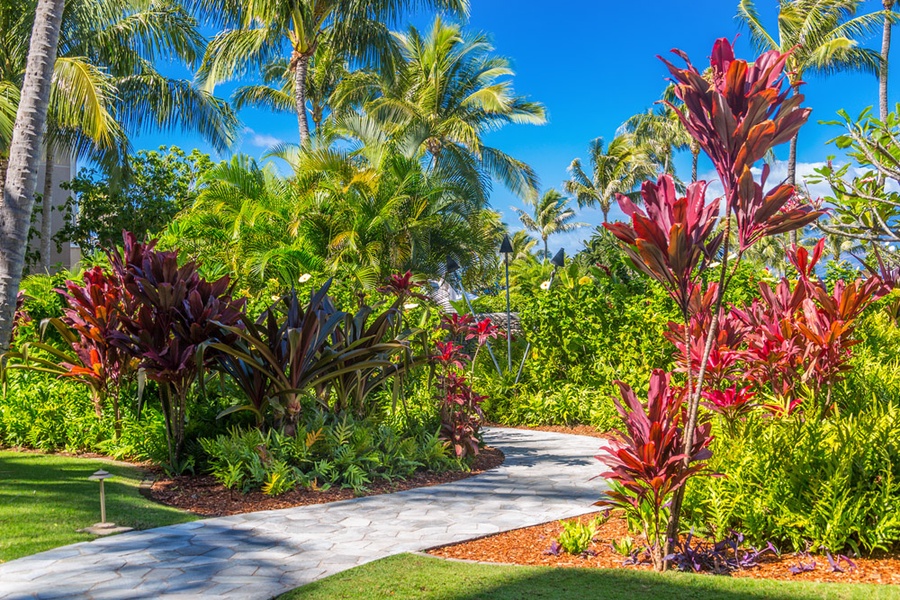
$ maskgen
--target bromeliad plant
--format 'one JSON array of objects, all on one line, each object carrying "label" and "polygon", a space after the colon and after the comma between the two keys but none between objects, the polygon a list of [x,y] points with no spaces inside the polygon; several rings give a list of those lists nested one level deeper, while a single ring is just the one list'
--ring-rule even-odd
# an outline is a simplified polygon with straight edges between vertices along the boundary
[{"label": "bromeliad plant", "polygon": [[[700,276],[709,269],[715,252],[719,258],[717,281],[705,320],[708,329],[701,332],[702,348],[696,380],[687,368],[687,418],[682,434],[683,453],[680,470],[690,474],[698,427],[698,416],[707,364],[717,332],[723,297],[743,253],[764,236],[796,230],[816,220],[822,212],[800,204],[791,185],[781,184],[765,190],[769,169],[764,165],[759,182],[751,170],[771,148],[790,140],[807,120],[810,110],[800,107],[804,97],[785,84],[784,67],[789,54],[773,51],[762,54],[752,64],[736,58],[728,40],[719,38],[712,49],[709,79],[696,69],[683,52],[674,51],[687,65],[682,69],[663,59],[674,79],[676,96],[684,103],[684,110],[675,111],[688,133],[711,159],[724,189],[722,218],[725,230],[715,233],[714,220],[718,213],[718,201],[705,201],[706,184],[693,183],[684,198],[679,198],[666,174],[655,184],[646,181],[642,190],[647,212],[638,209],[623,195],[618,202],[632,223],[605,225],[625,246],[637,267],[662,284],[679,306],[687,334],[691,332],[692,306],[705,305],[690,299],[704,295]],[[662,557],[671,554],[672,545],[678,537],[683,485],[671,487],[670,515]],[[729,247],[733,228],[737,242],[735,250]],[[665,495],[656,495],[653,499],[661,504],[668,501]],[[687,353],[695,345],[689,339],[684,345]],[[685,363],[692,364],[691,355],[685,355]],[[737,254],[730,265],[732,250]],[[666,568],[664,560],[656,568]]]}]

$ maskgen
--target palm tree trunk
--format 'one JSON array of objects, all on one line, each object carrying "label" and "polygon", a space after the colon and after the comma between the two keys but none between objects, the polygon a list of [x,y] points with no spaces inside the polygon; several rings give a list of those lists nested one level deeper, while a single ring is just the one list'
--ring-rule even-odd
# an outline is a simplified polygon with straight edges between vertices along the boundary
[{"label": "palm tree trunk", "polygon": [[548,259],[550,258],[548,246],[548,237],[546,236],[541,236],[543,237],[544,247],[545,252],[544,253],[545,258]]},{"label": "palm tree trunk", "polygon": [[1,195],[4,188],[9,164],[9,160],[7,156],[0,154],[0,193]]},{"label": "palm tree trunk", "polygon": [[698,167],[700,151],[700,147],[696,142],[692,141],[691,145],[692,163],[692,183],[696,183],[698,180]]},{"label": "palm tree trunk", "polygon": [[310,55],[306,54],[299,54],[296,58],[294,69],[294,80],[295,102],[297,114],[300,139],[301,146],[308,146],[310,135],[306,104],[307,100],[306,87]]},{"label": "palm tree trunk", "polygon": [[[879,73],[879,115],[882,122],[886,120],[888,112],[888,78],[889,56],[891,41],[891,29],[892,25],[890,15],[886,15],[884,20],[881,53],[881,63]],[[885,11],[891,11],[895,0],[883,0],[883,6]]]},{"label": "palm tree trunk", "polygon": [[607,223],[608,221],[608,215],[610,210],[609,205],[601,205],[602,216],[603,218],[603,223]]},{"label": "palm tree trunk", "polygon": [[23,270],[37,177],[37,167],[40,156],[50,96],[52,73],[56,57],[64,4],[64,0],[38,0],[16,120],[11,139],[8,171],[0,207],[0,350],[4,351],[8,348],[12,331],[16,301]]},{"label": "palm tree trunk", "polygon": [[45,272],[49,272],[50,266],[51,241],[52,221],[52,202],[54,159],[52,150],[48,145],[47,152],[42,201],[42,213],[41,230],[40,251],[41,267]]},{"label": "palm tree trunk", "polygon": [[[788,165],[787,166],[787,183],[792,186],[796,186],[796,174],[797,148],[798,132],[790,141]],[[798,243],[798,232],[794,230],[789,233],[790,244],[795,247]]]},{"label": "palm tree trunk", "polygon": [[[889,56],[891,41],[891,32],[892,24],[890,15],[886,15],[884,20],[883,31],[881,54],[882,61],[880,66],[879,79],[879,114],[882,121],[886,120],[888,112],[888,80]],[[891,11],[893,7],[895,0],[883,0],[883,6],[885,11]]]}]

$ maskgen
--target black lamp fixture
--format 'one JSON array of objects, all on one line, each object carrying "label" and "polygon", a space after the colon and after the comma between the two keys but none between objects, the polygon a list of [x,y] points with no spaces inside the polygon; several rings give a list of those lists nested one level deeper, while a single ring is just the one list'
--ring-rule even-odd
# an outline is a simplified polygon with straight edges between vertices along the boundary
[{"label": "black lamp fixture", "polygon": [[508,234],[505,234],[501,243],[500,248],[500,253],[506,255],[513,253],[513,248]]},{"label": "black lamp fixture", "polygon": [[448,256],[446,262],[445,273],[447,277],[459,270],[460,266],[453,258]]},{"label": "black lamp fixture", "polygon": [[551,264],[558,268],[562,268],[565,264],[565,254],[564,249],[561,248],[551,260]]},{"label": "black lamp fixture", "polygon": [[506,324],[507,340],[507,351],[508,365],[507,372],[511,372],[512,367],[511,346],[511,315],[510,292],[509,264],[510,256],[513,252],[513,248],[508,234],[505,234],[500,246],[500,251],[504,256],[506,280],[506,312],[507,320]]}]

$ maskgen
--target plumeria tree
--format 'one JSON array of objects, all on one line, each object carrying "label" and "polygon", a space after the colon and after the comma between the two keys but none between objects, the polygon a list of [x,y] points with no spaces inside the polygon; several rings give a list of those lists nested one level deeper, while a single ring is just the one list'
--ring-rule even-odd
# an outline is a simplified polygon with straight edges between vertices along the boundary
[{"label": "plumeria tree", "polygon": [[[808,118],[810,110],[801,106],[803,95],[791,93],[784,70],[790,53],[768,51],[751,63],[736,58],[730,42],[720,38],[713,47],[708,80],[681,51],[674,51],[686,64],[682,69],[663,59],[674,79],[676,96],[685,106],[676,113],[687,131],[712,161],[724,189],[723,198],[707,202],[705,182],[692,183],[684,197],[678,197],[671,176],[663,175],[656,183],[646,182],[642,189],[645,211],[635,206],[627,197],[619,196],[619,205],[632,222],[605,225],[623,244],[637,267],[661,283],[676,302],[684,320],[684,333],[703,340],[698,373],[687,368],[686,415],[678,458],[683,472],[692,469],[698,413],[703,394],[706,367],[716,335],[725,291],[744,252],[765,236],[797,230],[816,220],[822,212],[800,202],[793,187],[782,182],[767,189],[768,166],[763,166],[758,179],[752,170],[771,148],[791,140]],[[667,555],[678,535],[681,502],[684,485],[672,489],[666,541]],[[706,285],[702,276],[716,262],[719,273]],[[692,319],[703,318],[706,327],[690,328]],[[724,225],[716,227],[717,216]]]}]

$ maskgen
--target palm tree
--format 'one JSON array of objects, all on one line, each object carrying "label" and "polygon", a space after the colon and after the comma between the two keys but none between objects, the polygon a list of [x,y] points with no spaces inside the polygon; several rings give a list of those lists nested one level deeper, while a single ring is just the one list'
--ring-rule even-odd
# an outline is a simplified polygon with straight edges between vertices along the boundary
[{"label": "palm tree", "polygon": [[625,133],[617,136],[605,148],[603,138],[598,138],[592,141],[589,148],[591,171],[590,176],[584,171],[580,159],[574,159],[569,167],[570,179],[563,184],[565,191],[575,197],[580,207],[599,205],[603,215],[603,221],[607,222],[609,212],[617,194],[630,194],[640,182],[654,174],[655,170],[654,162],[643,147],[636,144],[633,134]]},{"label": "palm tree", "polygon": [[514,75],[507,59],[493,54],[493,48],[484,34],[465,34],[459,25],[449,24],[437,17],[426,36],[413,26],[404,34],[395,34],[400,43],[402,61],[393,74],[360,73],[346,80],[336,93],[336,109],[343,112],[356,107],[382,126],[388,135],[402,141],[401,146],[430,158],[432,168],[455,180],[466,180],[472,189],[479,190],[479,203],[487,205],[490,179],[497,180],[521,197],[537,196],[538,181],[530,166],[483,142],[484,134],[510,123],[544,124],[546,120],[544,107],[515,94],[510,78]]},{"label": "palm tree", "polygon": [[512,207],[519,217],[526,230],[537,233],[543,242],[544,248],[543,254],[544,258],[550,258],[548,239],[550,235],[572,231],[587,224],[572,221],[577,217],[575,211],[568,206],[569,199],[557,190],[551,188],[540,197],[531,201],[525,200],[530,206],[531,214],[518,207]]},{"label": "palm tree", "polygon": [[[882,24],[884,13],[880,12],[855,16],[863,0],[779,0],[779,12],[776,32],[770,33],[761,22],[753,0],[739,0],[738,17],[749,29],[753,43],[761,51],[774,49],[783,52],[788,52],[794,49],[787,60],[786,69],[791,85],[796,87],[807,72],[826,76],[837,72],[859,71],[877,74],[881,60],[878,52],[859,46],[859,39],[876,31]],[[790,142],[788,169],[788,183],[796,185],[796,167],[797,135]]]},{"label": "palm tree", "polygon": [[669,84],[666,89],[660,103],[644,112],[630,117],[623,125],[625,131],[633,134],[635,144],[646,148],[652,160],[658,165],[662,172],[674,174],[674,167],[672,160],[673,153],[691,148],[693,156],[693,141],[672,106],[678,101],[674,91],[674,84]]},{"label": "palm tree", "polygon": [[[46,153],[41,248],[42,265],[49,268],[51,195],[54,156],[69,154],[92,160],[111,170],[127,166],[128,134],[153,127],[168,130],[178,127],[198,131],[219,150],[226,150],[235,138],[238,121],[227,105],[188,82],[163,77],[152,64],[159,55],[189,66],[197,60],[202,50],[203,41],[196,28],[196,21],[171,0],[81,0],[68,6],[64,11],[54,72],[44,145]],[[3,31],[0,67],[0,90],[18,90],[26,62],[21,40],[23,25],[33,21],[33,15],[20,4],[0,4],[0,21],[11,26]],[[8,143],[0,127],[0,153]]]},{"label": "palm tree", "polygon": [[386,25],[407,9],[417,6],[445,9],[464,15],[469,7],[466,0],[298,0],[273,0],[266,2],[248,2],[244,0],[185,0],[188,4],[213,21],[228,27],[213,38],[207,48],[198,76],[210,90],[219,83],[256,72],[267,73],[274,69],[291,78],[294,108],[297,114],[300,143],[305,146],[309,143],[310,132],[307,114],[309,64],[320,45],[327,45],[337,55],[368,64],[390,63],[395,46]]},{"label": "palm tree", "polygon": [[511,240],[511,244],[513,249],[512,256],[512,261],[523,260],[528,260],[533,259],[533,251],[534,247],[538,242],[533,238],[524,230],[519,230],[514,232]]},{"label": "palm tree", "polygon": [[879,114],[882,121],[886,120],[889,111],[888,98],[888,87],[889,57],[891,42],[891,30],[893,22],[893,8],[896,0],[882,0],[883,8],[885,13],[882,33],[881,60],[879,71]]},{"label": "palm tree", "polygon": [[8,349],[12,331],[16,301],[22,274],[34,194],[39,156],[51,92],[51,81],[57,50],[65,0],[38,0],[26,63],[25,74],[21,90],[16,119],[11,138],[9,163],[0,212],[0,231],[2,235],[0,242],[0,352]]}]

